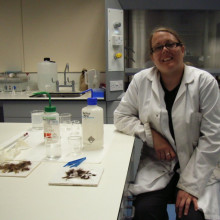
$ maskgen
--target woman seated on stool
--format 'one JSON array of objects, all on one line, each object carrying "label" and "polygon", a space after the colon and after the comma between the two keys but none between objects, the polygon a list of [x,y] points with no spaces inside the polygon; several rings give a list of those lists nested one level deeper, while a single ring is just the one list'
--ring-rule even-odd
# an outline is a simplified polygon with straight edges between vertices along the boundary
[{"label": "woman seated on stool", "polygon": [[165,220],[169,218],[166,209],[168,201],[175,199],[177,219],[191,220],[220,219],[220,114],[220,101],[219,88],[217,82],[213,76],[209,73],[191,66],[185,65],[183,60],[185,49],[183,42],[175,31],[168,28],[163,27],[154,29],[151,35],[149,43],[151,50],[151,58],[155,66],[151,68],[146,69],[135,74],[123,98],[114,113],[114,122],[117,129],[127,134],[137,136],[143,140],[143,150],[136,178],[135,183],[130,186],[130,191],[136,198],[134,202],[135,208],[135,220]]}]

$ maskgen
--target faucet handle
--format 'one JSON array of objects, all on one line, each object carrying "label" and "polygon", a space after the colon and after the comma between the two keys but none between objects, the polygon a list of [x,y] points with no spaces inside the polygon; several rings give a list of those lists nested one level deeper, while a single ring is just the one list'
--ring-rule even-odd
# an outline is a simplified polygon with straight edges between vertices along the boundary
[{"label": "faucet handle", "polygon": [[52,83],[57,83],[57,79],[55,82],[53,78],[51,78]]},{"label": "faucet handle", "polygon": [[72,92],[75,92],[75,81],[73,80],[71,81],[72,87]]},{"label": "faucet handle", "polygon": [[56,80],[56,92],[59,92],[59,80]]}]

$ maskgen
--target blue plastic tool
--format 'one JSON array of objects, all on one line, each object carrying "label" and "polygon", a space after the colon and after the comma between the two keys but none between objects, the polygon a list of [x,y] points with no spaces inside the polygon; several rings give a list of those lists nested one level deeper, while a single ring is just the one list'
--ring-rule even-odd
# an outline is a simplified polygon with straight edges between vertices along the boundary
[{"label": "blue plastic tool", "polygon": [[85,159],[86,161],[86,157],[81,158],[76,160],[71,161],[64,165],[65,168],[67,166],[72,167],[76,167],[80,165]]}]

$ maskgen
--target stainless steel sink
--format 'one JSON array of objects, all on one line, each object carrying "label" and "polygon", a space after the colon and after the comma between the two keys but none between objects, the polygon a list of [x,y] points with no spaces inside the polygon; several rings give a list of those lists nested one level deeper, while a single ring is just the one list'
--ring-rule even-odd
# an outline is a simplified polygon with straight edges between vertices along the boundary
[{"label": "stainless steel sink", "polygon": [[[71,97],[69,98],[74,97],[79,97],[83,95],[80,93],[50,93],[51,97]],[[47,97],[47,95],[45,94],[34,94],[32,95],[28,97]]]}]

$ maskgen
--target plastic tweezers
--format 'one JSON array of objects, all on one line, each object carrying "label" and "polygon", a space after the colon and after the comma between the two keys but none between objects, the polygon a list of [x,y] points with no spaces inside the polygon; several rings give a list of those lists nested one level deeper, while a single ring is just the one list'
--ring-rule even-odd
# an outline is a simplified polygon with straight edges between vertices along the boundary
[{"label": "plastic tweezers", "polygon": [[76,167],[80,165],[85,159],[86,161],[86,157],[81,158],[76,160],[71,161],[64,165],[65,168],[67,166],[72,167]]}]

